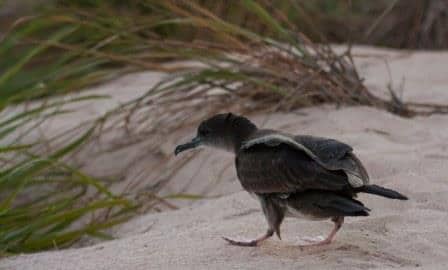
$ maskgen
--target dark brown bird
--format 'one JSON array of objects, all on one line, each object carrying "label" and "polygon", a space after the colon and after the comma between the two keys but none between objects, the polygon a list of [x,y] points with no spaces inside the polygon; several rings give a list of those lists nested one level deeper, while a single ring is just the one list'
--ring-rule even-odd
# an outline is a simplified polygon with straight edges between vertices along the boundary
[{"label": "dark brown bird", "polygon": [[255,246],[276,233],[280,239],[280,226],[285,216],[304,217],[312,219],[330,219],[336,224],[334,228],[326,239],[310,245],[329,244],[341,227],[346,216],[368,216],[370,210],[359,201],[355,199],[357,193],[369,193],[392,199],[407,200],[405,196],[395,191],[376,185],[369,184],[369,177],[365,169],[349,145],[332,139],[309,136],[295,136],[273,130],[259,129],[247,118],[229,113],[216,115],[204,121],[199,125],[196,137],[191,141],[176,147],[175,154],[202,145],[214,147],[235,153],[235,163],[238,177],[244,189],[258,198],[268,224],[268,230],[264,235],[254,240],[246,242],[223,238],[230,243],[241,246]]}]

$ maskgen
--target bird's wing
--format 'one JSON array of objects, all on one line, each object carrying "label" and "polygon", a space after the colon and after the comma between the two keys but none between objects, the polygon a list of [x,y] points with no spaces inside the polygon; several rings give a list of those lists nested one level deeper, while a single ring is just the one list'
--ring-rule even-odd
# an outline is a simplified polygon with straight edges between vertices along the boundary
[{"label": "bird's wing", "polygon": [[342,142],[333,139],[310,136],[299,135],[294,137],[294,141],[308,149],[315,155],[325,168],[332,170],[342,170],[347,174],[350,184],[354,187],[358,187],[369,183],[369,177],[366,170],[360,161],[353,152],[352,147]]},{"label": "bird's wing", "polygon": [[298,192],[312,189],[329,190],[344,190],[364,185],[368,180],[368,176],[357,158],[352,154],[352,147],[334,140],[314,137],[295,137],[278,133],[267,133],[246,141],[242,146],[236,158],[237,173],[242,184],[246,190],[258,193],[287,192]]}]

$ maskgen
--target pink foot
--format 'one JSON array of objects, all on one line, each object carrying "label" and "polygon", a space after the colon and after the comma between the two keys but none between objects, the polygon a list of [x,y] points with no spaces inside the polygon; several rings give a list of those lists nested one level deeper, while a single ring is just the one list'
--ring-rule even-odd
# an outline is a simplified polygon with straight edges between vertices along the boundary
[{"label": "pink foot", "polygon": [[259,245],[260,243],[269,238],[273,235],[274,231],[270,229],[266,232],[266,234],[254,240],[246,241],[239,241],[235,240],[225,237],[222,238],[227,241],[229,244],[239,246],[249,246],[251,247]]},{"label": "pink foot", "polygon": [[256,246],[258,245],[260,241],[257,241],[257,239],[248,241],[239,241],[231,239],[226,237],[221,237],[225,240],[230,244],[232,245],[241,246]]}]

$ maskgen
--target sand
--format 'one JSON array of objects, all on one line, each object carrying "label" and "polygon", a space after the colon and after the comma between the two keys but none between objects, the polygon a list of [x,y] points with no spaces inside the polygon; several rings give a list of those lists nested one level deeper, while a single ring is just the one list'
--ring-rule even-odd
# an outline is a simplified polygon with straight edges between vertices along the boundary
[{"label": "sand", "polygon": [[[256,201],[240,188],[233,166],[233,157],[229,154],[206,150],[201,151],[189,164],[171,179],[170,184],[162,192],[167,193],[176,192],[199,193],[223,196],[187,203],[179,201],[174,203],[183,207],[178,210],[142,215],[116,228],[114,232],[118,239],[87,247],[14,256],[0,261],[0,269],[38,270],[43,269],[218,269],[387,269],[391,268],[410,269],[448,269],[448,153],[448,116],[438,115],[405,119],[370,107],[348,107],[320,106],[286,114],[254,115],[250,117],[259,125],[299,134],[309,134],[332,137],[351,144],[369,172],[373,183],[396,189],[410,197],[410,201],[397,201],[369,195],[361,195],[360,199],[372,210],[370,217],[348,218],[332,245],[303,251],[297,246],[304,243],[303,237],[325,236],[333,226],[330,222],[287,219],[282,226],[283,240],[272,238],[259,247],[247,248],[230,246],[220,237],[251,238],[265,232],[266,224]],[[446,70],[448,52],[406,52],[358,47],[355,51],[357,64],[369,88],[378,95],[386,95],[386,86],[390,79],[385,62],[387,60],[395,87],[404,79],[403,98],[407,101],[435,102],[448,104],[448,74]],[[150,85],[162,75],[148,72],[130,75],[92,90],[101,92],[110,89],[115,101],[122,102],[128,98],[121,89],[141,91],[143,86]],[[194,131],[193,126],[166,140],[169,147],[192,136]],[[116,156],[100,162],[110,167],[121,167]],[[98,104],[86,104],[94,109],[100,113]],[[135,155],[134,151],[145,151],[134,147],[127,155]],[[56,122],[51,128],[59,128]]]}]

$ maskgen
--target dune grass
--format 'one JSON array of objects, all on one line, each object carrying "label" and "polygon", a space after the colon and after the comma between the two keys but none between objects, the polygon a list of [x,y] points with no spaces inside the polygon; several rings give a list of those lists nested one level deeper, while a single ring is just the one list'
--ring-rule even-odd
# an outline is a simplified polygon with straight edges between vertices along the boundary
[{"label": "dune grass", "polygon": [[[65,157],[83,145],[95,131],[94,125],[82,134],[75,136],[59,148],[48,152],[39,150],[44,142],[37,140],[22,143],[19,137],[23,137],[39,125],[49,119],[68,112],[60,109],[62,105],[69,104],[99,97],[95,96],[85,96],[60,102],[47,102],[32,109],[20,110],[16,112],[0,113],[0,138],[2,142],[0,149],[0,256],[18,252],[28,252],[68,246],[85,235],[89,235],[103,238],[107,236],[103,231],[112,226],[127,219],[133,206],[131,202],[124,198],[111,193],[101,180],[93,178],[70,166],[64,161]],[[15,96],[6,96],[11,100],[16,101]]]},{"label": "dune grass", "polygon": [[[26,252],[65,247],[86,235],[105,238],[104,230],[127,219],[133,206],[127,199],[110,193],[101,180],[90,177],[65,162],[64,158],[87,142],[96,129],[95,122],[82,134],[74,135],[59,148],[48,151],[42,151],[46,142],[39,139],[23,142],[23,138],[40,125],[51,119],[71,112],[64,107],[78,102],[108,97],[91,95],[86,95],[60,100],[44,100],[45,97],[66,93],[96,82],[99,73],[106,72],[98,70],[98,74],[91,74],[92,70],[99,65],[100,61],[76,60],[76,54],[70,53],[47,62],[43,62],[54,54],[51,44],[70,37],[76,30],[75,26],[62,26],[56,29],[51,25],[34,23],[13,30],[2,41],[0,48],[1,61],[0,92],[0,254],[5,255],[18,252]],[[42,42],[24,42],[31,34],[54,29]],[[29,103],[36,99],[41,99],[41,103]],[[13,110],[7,108],[12,105],[19,105]],[[68,65],[69,61],[75,61],[74,65]]]}]

